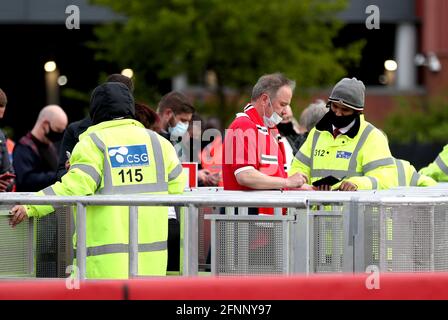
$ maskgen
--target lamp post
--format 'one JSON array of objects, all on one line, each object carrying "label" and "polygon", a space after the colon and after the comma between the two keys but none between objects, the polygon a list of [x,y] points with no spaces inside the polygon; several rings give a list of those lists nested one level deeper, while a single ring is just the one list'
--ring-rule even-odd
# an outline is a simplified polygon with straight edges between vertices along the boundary
[{"label": "lamp post", "polygon": [[58,86],[59,71],[55,62],[53,61],[49,61],[45,63],[44,68],[46,72],[45,73],[46,90],[47,98],[47,105],[54,104],[59,105],[59,84]]}]

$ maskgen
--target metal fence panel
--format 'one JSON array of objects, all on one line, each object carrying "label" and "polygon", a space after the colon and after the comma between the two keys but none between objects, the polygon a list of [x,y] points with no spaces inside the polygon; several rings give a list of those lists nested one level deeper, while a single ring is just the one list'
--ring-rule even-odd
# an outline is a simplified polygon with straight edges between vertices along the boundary
[{"label": "metal fence panel", "polygon": [[[448,271],[448,234],[447,207],[446,203],[420,202],[415,202],[401,203],[374,203],[362,205],[365,235],[364,242],[358,242],[356,246],[363,246],[365,256],[363,262],[354,262],[363,265],[364,269],[369,265],[378,265],[381,272],[419,272]],[[362,268],[356,270],[362,271]]]},{"label": "metal fence panel", "polygon": [[434,228],[435,232],[434,241],[434,271],[448,271],[448,204],[442,204],[444,205],[439,205],[434,208]]},{"label": "metal fence panel", "polygon": [[285,219],[280,216],[265,217],[253,216],[235,216],[211,215],[206,218],[213,220],[212,237],[212,249],[216,255],[215,260],[216,264],[214,269],[218,275],[277,274],[283,274],[288,273],[289,269],[288,244],[287,236],[289,232]]},{"label": "metal fence panel", "polygon": [[9,225],[9,210],[11,206],[0,206],[0,277],[34,277],[34,245],[33,222],[32,220],[27,220],[16,226],[13,230]]}]

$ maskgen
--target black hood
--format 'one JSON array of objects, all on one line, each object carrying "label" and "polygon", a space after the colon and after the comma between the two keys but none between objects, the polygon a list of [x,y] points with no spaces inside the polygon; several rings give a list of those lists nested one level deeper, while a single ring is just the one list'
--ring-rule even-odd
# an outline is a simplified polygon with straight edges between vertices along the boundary
[{"label": "black hood", "polygon": [[134,99],[127,86],[118,82],[107,82],[96,87],[92,94],[90,104],[90,116],[94,124],[119,118],[135,118],[135,112]]}]

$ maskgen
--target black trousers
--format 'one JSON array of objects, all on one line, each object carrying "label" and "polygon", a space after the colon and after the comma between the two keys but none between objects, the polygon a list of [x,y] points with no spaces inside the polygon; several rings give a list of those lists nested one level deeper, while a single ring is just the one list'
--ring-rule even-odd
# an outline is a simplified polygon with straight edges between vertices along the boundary
[{"label": "black trousers", "polygon": [[178,219],[169,219],[168,234],[168,260],[167,271],[180,271],[180,224]]}]

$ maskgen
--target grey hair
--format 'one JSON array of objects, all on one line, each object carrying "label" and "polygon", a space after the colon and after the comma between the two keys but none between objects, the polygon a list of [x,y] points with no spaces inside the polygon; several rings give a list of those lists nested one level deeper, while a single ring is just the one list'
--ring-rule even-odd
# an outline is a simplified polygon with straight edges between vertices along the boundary
[{"label": "grey hair", "polygon": [[309,105],[302,113],[299,120],[299,123],[301,127],[306,129],[308,133],[322,118],[328,111],[328,107],[327,109],[326,104],[323,100],[318,99]]},{"label": "grey hair", "polygon": [[290,87],[293,92],[296,86],[296,82],[287,78],[281,73],[274,73],[272,74],[267,74],[260,77],[254,87],[253,86],[251,101],[255,101],[264,93],[268,94],[271,99],[275,99],[276,96],[279,89],[285,85]]}]

